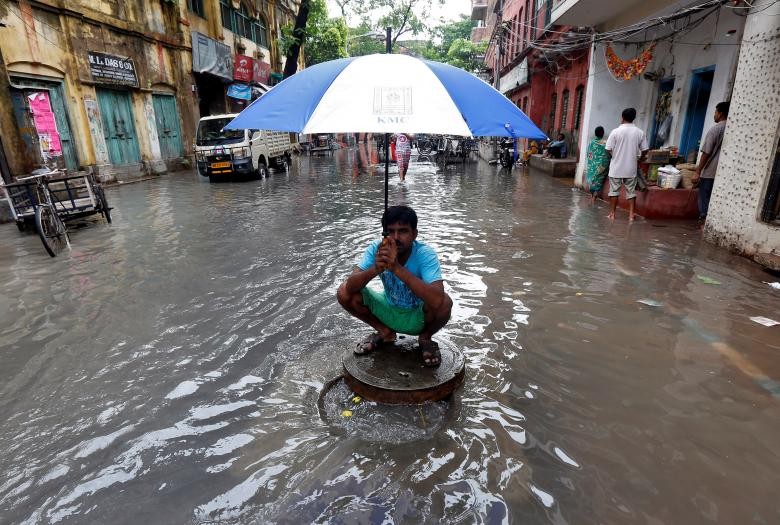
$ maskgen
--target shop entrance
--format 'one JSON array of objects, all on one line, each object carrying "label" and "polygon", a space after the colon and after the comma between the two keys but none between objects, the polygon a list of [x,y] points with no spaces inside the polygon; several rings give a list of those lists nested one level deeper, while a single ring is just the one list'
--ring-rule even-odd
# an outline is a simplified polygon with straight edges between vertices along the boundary
[{"label": "shop entrance", "polygon": [[775,225],[780,225],[780,139],[778,139],[777,147],[774,153],[774,160],[762,213],[762,220]]},{"label": "shop entrance", "polygon": [[33,165],[56,165],[75,171],[79,169],[79,161],[72,135],[62,92],[62,84],[58,82],[49,82],[11,76],[11,96],[15,118],[26,150],[26,155]]},{"label": "shop entrance", "polygon": [[106,144],[108,149],[110,162],[115,165],[131,164],[140,162],[140,152],[135,129],[130,94],[125,91],[97,88],[96,93],[101,112]]},{"label": "shop entrance", "polygon": [[713,82],[715,66],[711,66],[694,70],[691,82],[691,88],[681,140],[680,151],[687,159],[692,152],[698,152],[704,125],[707,115],[707,109]]},{"label": "shop entrance", "polygon": [[175,97],[173,95],[155,94],[152,97],[157,129],[162,158],[179,158],[182,154],[182,145],[178,114]]},{"label": "shop entrance", "polygon": [[198,97],[199,111],[201,117],[226,113],[225,88],[225,84],[219,77],[205,73],[194,73],[196,84]]}]

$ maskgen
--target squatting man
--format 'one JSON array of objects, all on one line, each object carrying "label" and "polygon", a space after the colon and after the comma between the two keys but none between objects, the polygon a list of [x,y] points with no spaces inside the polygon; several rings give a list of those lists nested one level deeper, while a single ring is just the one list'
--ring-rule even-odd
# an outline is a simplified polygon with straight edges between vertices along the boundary
[{"label": "squatting man", "polygon": [[[417,335],[424,365],[434,367],[442,362],[438,345],[431,337],[449,321],[453,302],[445,292],[438,257],[433,248],[417,240],[417,216],[414,210],[407,206],[391,206],[384,212],[382,219],[382,225],[385,237],[370,244],[354,271],[339,288],[337,294],[338,301],[349,313],[372,327],[376,331],[368,335],[356,346],[355,354],[364,354],[376,350],[383,344],[395,341],[398,333]],[[382,280],[384,291],[378,292],[367,287],[368,283],[378,276]]]}]

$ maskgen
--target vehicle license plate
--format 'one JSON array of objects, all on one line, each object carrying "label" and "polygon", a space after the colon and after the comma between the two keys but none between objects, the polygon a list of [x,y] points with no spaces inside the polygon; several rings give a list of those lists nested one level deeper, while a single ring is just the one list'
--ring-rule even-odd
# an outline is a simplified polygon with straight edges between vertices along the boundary
[{"label": "vehicle license plate", "polygon": [[230,166],[230,162],[218,162],[216,163],[212,163],[211,166],[213,168],[229,168]]}]

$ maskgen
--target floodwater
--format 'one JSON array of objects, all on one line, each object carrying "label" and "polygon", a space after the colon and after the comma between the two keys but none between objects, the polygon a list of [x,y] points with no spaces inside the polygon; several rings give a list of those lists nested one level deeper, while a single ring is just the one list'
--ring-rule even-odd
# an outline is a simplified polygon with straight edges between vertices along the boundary
[{"label": "floodwater", "polygon": [[[412,204],[420,216],[419,237],[439,250],[447,289],[456,303],[451,322],[437,337],[466,353],[466,383],[450,401],[392,412],[368,402],[355,404],[351,422],[339,422],[334,406],[354,404],[343,384],[326,393],[332,418],[320,416],[319,401],[323,387],[340,374],[340,358],[367,330],[340,310],[333,295],[366,244],[380,234],[383,177],[365,164],[370,157],[353,149],[338,151],[334,157],[296,158],[289,173],[273,173],[266,180],[212,184],[190,172],[108,189],[115,223],[96,222],[72,232],[72,251],[50,260],[36,236],[19,234],[13,225],[0,226],[0,523],[649,523],[779,523],[780,326],[766,327],[750,317],[779,318],[780,291],[767,284],[779,280],[747,261],[704,243],[694,224],[605,219],[608,211],[562,181],[517,169],[510,174],[479,160],[441,170],[425,162],[413,164],[406,183],[391,182],[390,201]],[[395,435],[397,421],[418,421],[418,434]]]}]

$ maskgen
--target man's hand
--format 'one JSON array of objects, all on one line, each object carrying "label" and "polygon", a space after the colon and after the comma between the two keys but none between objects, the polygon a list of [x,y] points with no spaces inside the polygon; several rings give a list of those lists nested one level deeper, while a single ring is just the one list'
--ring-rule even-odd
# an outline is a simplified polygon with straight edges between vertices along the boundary
[{"label": "man's hand", "polygon": [[701,175],[701,168],[697,166],[695,170],[695,174],[692,178],[691,180],[694,186],[698,185],[700,181]]},{"label": "man's hand", "polygon": [[375,263],[379,269],[388,270],[394,272],[398,265],[397,252],[397,247],[394,241],[388,237],[384,237],[376,254]]}]

